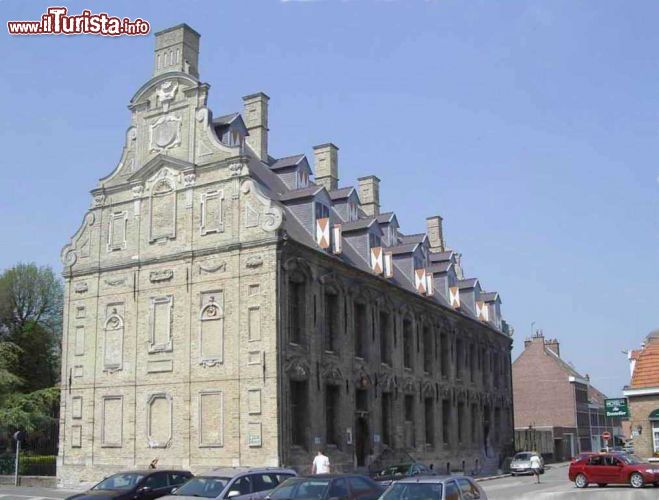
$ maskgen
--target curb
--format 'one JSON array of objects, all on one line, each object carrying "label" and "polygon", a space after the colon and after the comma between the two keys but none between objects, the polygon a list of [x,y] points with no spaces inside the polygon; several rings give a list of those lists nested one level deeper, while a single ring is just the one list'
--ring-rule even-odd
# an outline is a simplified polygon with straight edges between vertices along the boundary
[{"label": "curb", "polygon": [[506,474],[502,474],[493,476],[489,476],[477,478],[475,478],[476,483],[477,482],[481,482],[494,480],[503,478],[507,477],[511,477],[510,473]]}]

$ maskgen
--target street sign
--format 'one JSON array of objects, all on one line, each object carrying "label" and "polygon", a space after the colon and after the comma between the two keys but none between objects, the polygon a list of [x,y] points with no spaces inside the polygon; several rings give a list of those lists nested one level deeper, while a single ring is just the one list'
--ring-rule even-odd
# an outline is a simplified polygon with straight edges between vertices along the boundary
[{"label": "street sign", "polygon": [[605,399],[605,409],[607,417],[629,417],[628,403],[626,398],[618,398],[616,399]]},{"label": "street sign", "polygon": [[602,440],[603,438],[606,442],[607,441],[611,439],[611,433],[607,431],[606,431],[602,433]]}]

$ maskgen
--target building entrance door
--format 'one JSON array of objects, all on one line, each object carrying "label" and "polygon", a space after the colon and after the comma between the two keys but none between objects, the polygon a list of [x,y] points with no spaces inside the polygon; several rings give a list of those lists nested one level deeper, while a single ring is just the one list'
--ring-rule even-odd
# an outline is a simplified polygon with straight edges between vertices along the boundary
[{"label": "building entrance door", "polygon": [[355,449],[357,466],[362,467],[366,465],[366,459],[370,452],[370,445],[368,421],[366,416],[358,416],[356,423]]}]

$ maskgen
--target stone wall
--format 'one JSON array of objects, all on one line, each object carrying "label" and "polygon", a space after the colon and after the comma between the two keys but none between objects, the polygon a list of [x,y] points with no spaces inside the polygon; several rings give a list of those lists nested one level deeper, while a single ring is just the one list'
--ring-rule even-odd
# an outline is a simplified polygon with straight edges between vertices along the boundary
[{"label": "stone wall", "polygon": [[[653,457],[653,441],[652,423],[648,418],[651,413],[659,408],[659,395],[651,395],[649,396],[629,396],[630,420],[632,432],[637,431],[640,425],[642,429],[641,433],[633,437],[634,454],[644,459]],[[659,422],[655,423],[659,428]]]}]

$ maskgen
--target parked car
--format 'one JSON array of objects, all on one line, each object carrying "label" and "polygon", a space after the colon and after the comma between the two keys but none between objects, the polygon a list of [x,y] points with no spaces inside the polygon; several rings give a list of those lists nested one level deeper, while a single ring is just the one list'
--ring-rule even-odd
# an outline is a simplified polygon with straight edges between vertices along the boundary
[{"label": "parked car", "polygon": [[379,499],[382,500],[473,500],[478,499],[483,500],[487,500],[487,495],[477,483],[471,478],[464,476],[426,476],[401,479],[392,484]]},{"label": "parked car", "polygon": [[403,464],[392,465],[385,468],[376,474],[373,479],[382,485],[387,486],[393,482],[404,478],[418,476],[424,476],[437,475],[434,471],[430,469],[423,464],[419,463],[407,463]]},{"label": "parked car", "polygon": [[598,453],[571,462],[569,469],[569,478],[579,488],[585,488],[592,482],[601,487],[611,484],[629,484],[635,488],[640,488],[647,484],[653,484],[659,487],[659,466],[644,462],[634,455],[613,453]]},{"label": "parked car", "polygon": [[540,471],[544,474],[544,461],[541,456],[537,452],[527,451],[519,452],[515,454],[510,464],[511,475],[515,476],[519,474],[532,474],[533,472],[531,465],[531,456],[538,456],[540,459],[541,467]]},{"label": "parked car", "polygon": [[296,472],[290,469],[278,468],[227,468],[225,469],[217,469],[203,475],[196,476],[163,500],[176,500],[206,498],[230,498],[236,500],[255,500],[264,498],[276,487],[288,479],[296,476]]},{"label": "parked car", "polygon": [[384,488],[368,477],[358,475],[338,474],[322,474],[311,476],[288,479],[269,494],[265,499],[272,500],[288,500],[292,499],[319,500],[339,499],[344,500],[377,500],[384,491]]},{"label": "parked car", "polygon": [[136,499],[147,500],[159,498],[169,494],[175,488],[185,483],[194,476],[188,471],[174,470],[155,470],[151,469],[142,471],[129,471],[117,473],[106,478],[85,492],[68,497],[67,500],[132,500]]}]

